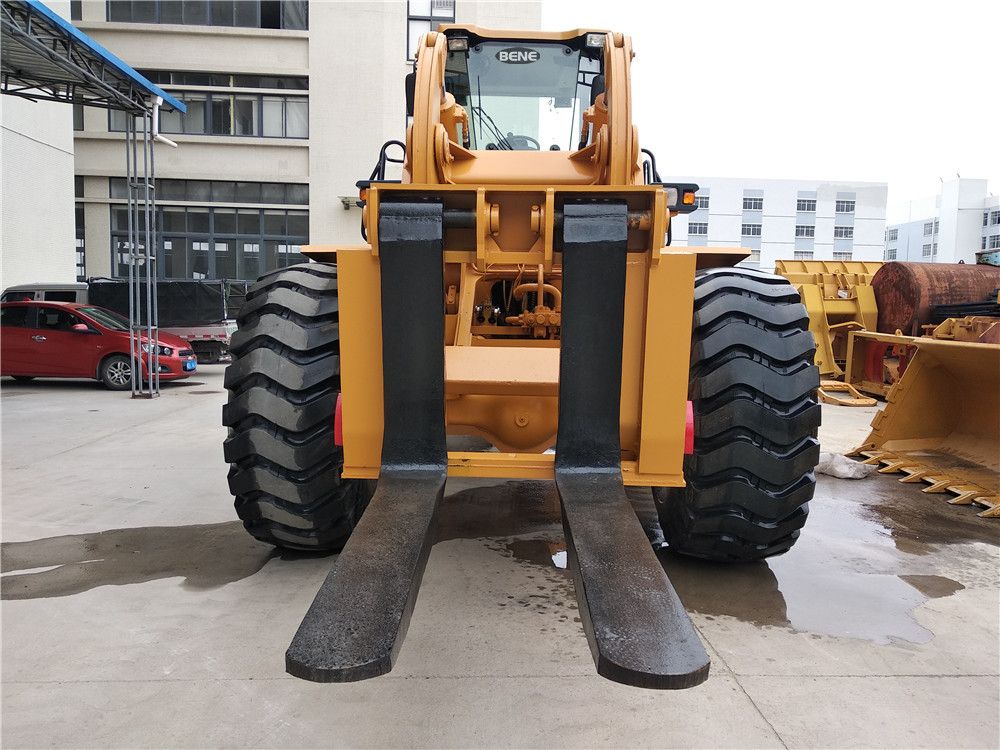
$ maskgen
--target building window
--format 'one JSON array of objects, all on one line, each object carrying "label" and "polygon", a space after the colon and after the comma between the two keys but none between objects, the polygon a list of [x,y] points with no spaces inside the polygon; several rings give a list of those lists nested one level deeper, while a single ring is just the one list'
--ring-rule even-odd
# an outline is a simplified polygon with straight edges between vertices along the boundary
[{"label": "building window", "polygon": [[798,260],[812,260],[814,255],[813,251],[793,251],[793,259]]},{"label": "building window", "polygon": [[417,45],[421,36],[437,28],[440,23],[455,23],[455,0],[409,0],[407,4],[408,8],[407,33],[407,60],[415,60]]},{"label": "building window", "polygon": [[885,252],[885,259],[889,261],[894,260],[897,258],[896,252],[897,254],[896,248],[888,248]]},{"label": "building window", "polygon": [[197,0],[108,0],[107,20],[114,22],[228,26],[270,29],[308,30],[308,0]]},{"label": "building window", "polygon": [[1000,235],[992,235],[989,240],[989,249],[1000,249]]},{"label": "building window", "polygon": [[984,212],[983,215],[983,225],[984,227],[988,226],[989,212]]},{"label": "building window", "polygon": [[70,0],[70,16],[72,21],[78,21],[82,20],[82,0]]},{"label": "building window", "polygon": [[[308,98],[304,96],[191,92],[171,92],[187,105],[187,112],[160,112],[160,131],[165,134],[185,134],[308,139]],[[124,132],[127,124],[127,113],[112,110],[109,114],[109,131]]]},{"label": "building window", "polygon": [[741,231],[741,236],[761,236],[761,224],[742,224]]},{"label": "building window", "polygon": [[816,212],[816,200],[812,199],[797,199],[796,211],[801,212]]},{"label": "building window", "polygon": [[815,236],[815,225],[796,225],[795,230],[795,237],[800,238],[810,238]]},{"label": "building window", "polygon": [[852,252],[848,251],[834,251],[833,254],[833,261],[852,261]]},{"label": "building window", "polygon": [[308,78],[303,76],[262,75],[222,72],[189,72],[143,69],[138,71],[150,81],[164,87],[200,86],[222,88],[274,89],[300,91],[308,91],[309,85]]},{"label": "building window", "polygon": [[[300,253],[302,245],[308,244],[308,212],[300,210],[270,209],[235,207],[218,208],[200,207],[160,206],[157,211],[159,249],[158,254],[158,276],[162,278],[227,279],[252,280],[271,270],[308,260]],[[128,212],[126,206],[114,204],[111,208],[112,250],[114,255],[116,276],[127,274],[127,266],[121,261],[128,248]]]},{"label": "building window", "polygon": [[[298,183],[272,183],[170,179],[156,179],[155,185],[158,203],[182,202],[213,203],[272,204],[309,206],[309,185]],[[128,197],[125,178],[110,178],[109,193],[111,198],[124,199]]]},{"label": "building window", "polygon": [[690,222],[688,226],[688,235],[707,235],[708,224],[704,222]]},{"label": "building window", "polygon": [[835,203],[835,209],[836,213],[855,213],[855,200],[837,200]]},{"label": "building window", "polygon": [[987,237],[983,235],[981,245],[981,249],[983,250],[987,249]]},{"label": "building window", "polygon": [[990,224],[1000,224],[1000,210],[992,211],[990,215]]},{"label": "building window", "polygon": [[74,103],[72,106],[73,120],[73,131],[80,131],[84,130],[84,109],[83,105]]},{"label": "building window", "polygon": [[85,246],[85,217],[84,204],[78,202],[75,206],[75,241],[76,263],[76,281],[84,281],[86,277]]},{"label": "building window", "polygon": [[743,197],[743,211],[761,211],[763,206],[763,197]]},{"label": "building window", "polygon": [[933,222],[926,222],[923,226],[923,236],[931,236],[933,233]]},{"label": "building window", "polygon": [[709,209],[710,200],[710,196],[704,195],[696,195],[695,200],[696,209]]},{"label": "building window", "polygon": [[933,232],[935,235],[938,234],[939,230],[939,220],[935,219],[933,223]]},{"label": "building window", "polygon": [[760,263],[760,248],[755,248],[751,250],[749,257],[746,260],[746,262],[758,264]]},{"label": "building window", "polygon": [[854,227],[834,227],[834,237],[842,239],[852,239],[853,235]]},{"label": "building window", "polygon": [[923,244],[922,249],[922,257],[931,257],[932,253],[932,245],[928,243],[929,244]]},{"label": "building window", "polygon": [[898,238],[898,228],[894,228],[887,230],[887,241],[896,241]]}]

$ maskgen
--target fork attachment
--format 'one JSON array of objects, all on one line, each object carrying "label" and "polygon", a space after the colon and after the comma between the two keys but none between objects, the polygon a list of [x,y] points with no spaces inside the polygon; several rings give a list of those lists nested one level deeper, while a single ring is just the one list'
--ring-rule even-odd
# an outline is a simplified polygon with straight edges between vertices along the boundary
[{"label": "fork attachment", "polygon": [[433,540],[436,513],[444,488],[447,470],[444,389],[444,332],[441,204],[422,203],[382,203],[379,222],[383,357],[384,431],[380,476],[375,494],[308,611],[286,653],[286,669],[291,675],[316,682],[350,682],[389,673],[404,639]]},{"label": "fork attachment", "polygon": [[581,618],[599,674],[613,681],[646,688],[675,689],[696,686],[708,678],[709,660],[691,621],[649,543],[625,494],[620,467],[620,402],[627,240],[627,210],[624,204],[567,204],[564,209],[563,240],[563,294],[559,389],[559,421],[555,465],[556,486],[561,500],[563,523]]}]

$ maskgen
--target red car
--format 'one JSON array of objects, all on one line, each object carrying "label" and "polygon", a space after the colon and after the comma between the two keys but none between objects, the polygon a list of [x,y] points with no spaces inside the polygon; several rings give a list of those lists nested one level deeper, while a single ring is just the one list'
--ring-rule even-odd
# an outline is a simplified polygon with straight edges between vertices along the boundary
[{"label": "red car", "polygon": [[[131,388],[131,370],[129,332],[129,321],[117,313],[96,306],[74,303],[27,301],[0,304],[0,375],[26,380],[37,377],[96,378],[112,390],[125,390]],[[159,376],[162,382],[186,378],[196,371],[197,360],[188,342],[176,336],[161,333],[159,339]],[[143,335],[140,356],[142,378],[147,379],[149,372],[149,344]]]}]

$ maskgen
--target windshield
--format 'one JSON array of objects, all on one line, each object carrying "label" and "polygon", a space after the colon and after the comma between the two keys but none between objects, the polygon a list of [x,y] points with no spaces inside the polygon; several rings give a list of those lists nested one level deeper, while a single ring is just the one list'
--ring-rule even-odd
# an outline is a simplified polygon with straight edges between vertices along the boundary
[{"label": "windshield", "polygon": [[119,314],[112,311],[96,307],[82,307],[77,310],[85,314],[106,328],[118,331],[129,331],[129,321]]},{"label": "windshield", "polygon": [[466,51],[449,51],[445,75],[445,88],[469,114],[471,149],[508,150],[574,150],[578,144],[583,109],[590,105],[590,82],[600,70],[599,50],[589,50],[584,54],[572,44],[545,42],[493,42],[477,43]]}]

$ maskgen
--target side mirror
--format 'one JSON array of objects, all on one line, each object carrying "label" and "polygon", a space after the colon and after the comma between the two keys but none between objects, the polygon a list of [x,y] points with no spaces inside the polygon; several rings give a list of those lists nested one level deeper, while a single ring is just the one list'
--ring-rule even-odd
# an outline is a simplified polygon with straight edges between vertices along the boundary
[{"label": "side mirror", "polygon": [[407,73],[405,77],[405,89],[406,115],[412,117],[414,113],[415,88],[416,78],[416,73],[414,70],[413,72]]},{"label": "side mirror", "polygon": [[590,100],[591,107],[595,104],[597,97],[601,94],[605,93],[606,88],[605,83],[605,76],[602,74],[598,74],[593,79],[591,83]]},{"label": "side mirror", "polygon": [[71,326],[71,331],[78,333],[90,333],[91,329],[85,324],[81,323],[78,323]]}]

